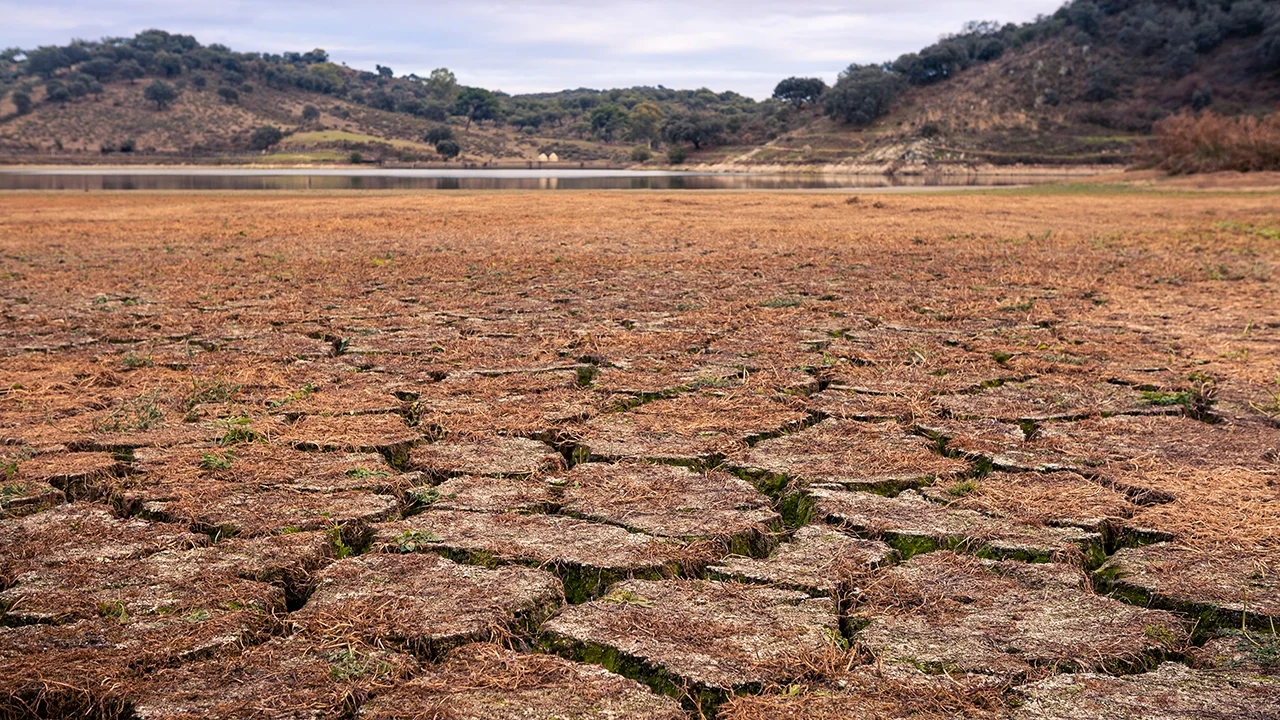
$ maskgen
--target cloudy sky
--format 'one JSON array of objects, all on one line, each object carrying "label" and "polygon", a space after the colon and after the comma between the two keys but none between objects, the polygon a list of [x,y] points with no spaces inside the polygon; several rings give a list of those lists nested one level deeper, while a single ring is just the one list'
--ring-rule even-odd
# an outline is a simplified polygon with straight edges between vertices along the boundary
[{"label": "cloudy sky", "polygon": [[388,0],[305,2],[298,0],[222,0],[216,3],[161,0],[0,0],[0,47],[63,44],[72,37],[89,39],[126,35],[151,27],[195,35],[202,43],[222,43],[236,50],[276,52],[324,47],[335,61],[371,71],[375,63],[391,66],[398,75],[448,66],[463,83],[518,93],[581,87],[605,88],[644,85],[736,91],[760,98],[769,95],[778,80],[789,75],[821,76],[829,81],[850,62],[879,62],[922,47],[970,20],[1026,21],[1055,10],[1063,0],[741,0],[473,0],[463,2]]}]

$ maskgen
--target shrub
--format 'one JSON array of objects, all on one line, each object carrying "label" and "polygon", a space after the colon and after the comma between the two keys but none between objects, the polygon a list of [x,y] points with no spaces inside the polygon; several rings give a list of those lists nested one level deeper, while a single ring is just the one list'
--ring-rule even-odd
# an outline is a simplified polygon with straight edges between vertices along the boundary
[{"label": "shrub", "polygon": [[684,162],[687,158],[687,152],[683,147],[677,146],[672,146],[667,153],[667,157],[670,163],[678,165]]},{"label": "shrub", "polygon": [[283,133],[280,128],[273,126],[265,125],[259,127],[254,130],[250,137],[250,147],[255,150],[265,150],[279,143],[283,138]]},{"label": "shrub", "polygon": [[653,157],[652,153],[647,147],[641,146],[636,146],[631,152],[630,157],[633,162],[641,163],[646,162]]},{"label": "shrub", "polygon": [[1245,171],[1280,170],[1280,114],[1273,114],[1262,119],[1251,116],[1227,117],[1210,112],[1206,112],[1198,116],[1185,113],[1167,118],[1155,124],[1154,158],[1159,167],[1176,174],[1230,170]]},{"label": "shrub", "polygon": [[301,116],[304,121],[311,122],[318,120],[320,117],[320,112],[314,105],[306,104],[301,111]]},{"label": "shrub", "polygon": [[457,157],[461,151],[459,143],[451,139],[447,139],[439,142],[435,145],[436,152],[447,160]]},{"label": "shrub", "polygon": [[165,82],[158,80],[154,80],[144,91],[144,97],[147,101],[156,103],[158,109],[162,110],[179,97],[179,90],[173,86]]},{"label": "shrub", "polygon": [[348,158],[349,163],[354,164],[361,164],[363,161],[363,155],[359,152],[352,152]]},{"label": "shrub", "polygon": [[445,140],[454,140],[454,134],[451,128],[446,125],[437,125],[428,130],[424,137],[424,141],[433,145],[437,145]]},{"label": "shrub", "polygon": [[30,95],[22,91],[16,91],[12,94],[11,99],[14,104],[19,115],[24,115],[30,112],[33,105]]},{"label": "shrub", "polygon": [[239,93],[234,89],[227,87],[222,87],[218,89],[217,94],[222,98],[225,103],[230,104],[238,103],[239,99]]}]

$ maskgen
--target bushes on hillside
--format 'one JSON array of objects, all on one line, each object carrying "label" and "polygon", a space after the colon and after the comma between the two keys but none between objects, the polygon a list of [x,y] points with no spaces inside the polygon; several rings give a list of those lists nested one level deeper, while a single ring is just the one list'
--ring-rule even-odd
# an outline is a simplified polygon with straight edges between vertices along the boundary
[{"label": "bushes on hillside", "polygon": [[1198,115],[1185,113],[1156,122],[1153,149],[1158,166],[1172,173],[1180,174],[1229,170],[1247,171],[1280,170],[1280,114],[1272,114],[1264,118],[1249,116],[1227,117],[1208,112]]},{"label": "bushes on hillside", "polygon": [[867,125],[888,111],[892,102],[907,86],[901,74],[873,65],[861,66],[854,64],[842,73],[839,80],[827,94],[824,101],[826,114],[834,119],[841,119],[854,125]]}]

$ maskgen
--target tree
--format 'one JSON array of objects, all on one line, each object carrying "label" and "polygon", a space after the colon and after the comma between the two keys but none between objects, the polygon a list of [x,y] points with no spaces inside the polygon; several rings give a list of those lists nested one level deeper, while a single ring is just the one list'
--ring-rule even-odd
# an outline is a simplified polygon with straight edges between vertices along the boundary
[{"label": "tree", "polygon": [[614,103],[608,103],[599,106],[590,113],[589,120],[593,131],[602,141],[610,142],[618,132],[627,125],[628,117],[627,111]]},{"label": "tree", "polygon": [[437,68],[431,72],[425,83],[427,91],[435,100],[447,103],[453,100],[457,90],[457,84],[456,75],[446,68]]},{"label": "tree", "polygon": [[436,152],[447,160],[457,157],[461,151],[459,143],[451,139],[445,139],[435,145]]},{"label": "tree", "polygon": [[145,76],[145,70],[137,61],[130,59],[122,62],[117,66],[116,71],[121,77],[128,80],[131,85],[138,79]]},{"label": "tree", "polygon": [[19,115],[24,115],[30,112],[33,105],[31,97],[28,93],[21,91],[15,91],[11,97]]},{"label": "tree", "polygon": [[46,86],[46,102],[65,103],[71,99],[71,94],[67,87],[60,82],[50,81]]},{"label": "tree", "polygon": [[451,128],[446,125],[439,125],[428,130],[424,137],[425,142],[433,145],[437,145],[446,140],[454,140],[454,134]]},{"label": "tree", "polygon": [[148,101],[156,103],[158,110],[163,110],[170,104],[177,99],[180,93],[174,86],[160,80],[154,80],[144,91],[144,98]]},{"label": "tree", "polygon": [[723,120],[717,116],[704,114],[689,115],[673,116],[663,125],[663,136],[670,144],[685,143],[691,143],[695,150],[699,150],[705,145],[713,145],[720,142],[726,125]]},{"label": "tree", "polygon": [[63,49],[55,46],[45,46],[28,52],[26,63],[27,72],[48,77],[58,70],[71,65],[72,61]]},{"label": "tree", "polygon": [[775,88],[772,98],[788,102],[798,109],[805,105],[817,102],[826,91],[827,87],[821,79],[813,78],[790,77],[780,82]]},{"label": "tree", "polygon": [[392,68],[378,64],[375,65],[377,73],[381,77],[387,78],[391,78],[395,76],[394,75]]},{"label": "tree", "polygon": [[305,104],[301,112],[301,116],[304,121],[313,122],[320,118],[320,111],[312,104]]},{"label": "tree", "polygon": [[905,84],[903,77],[897,73],[874,65],[861,66],[854,64],[841,74],[840,78],[827,94],[825,101],[826,114],[833,119],[840,119],[855,125],[866,125],[888,112],[893,101],[903,91]]},{"label": "tree", "polygon": [[455,105],[455,114],[467,117],[467,129],[469,130],[472,122],[496,118],[499,110],[498,97],[486,89],[471,87],[466,87],[459,92]]},{"label": "tree", "polygon": [[257,127],[250,136],[250,147],[255,150],[261,151],[266,150],[280,142],[283,138],[283,133],[279,127],[267,125]]},{"label": "tree", "polygon": [[648,102],[641,102],[632,108],[629,119],[630,137],[633,141],[644,141],[650,145],[661,138],[661,127],[664,116],[663,110],[655,104]]},{"label": "tree", "polygon": [[235,89],[227,87],[220,87],[217,92],[226,104],[236,104],[239,100],[239,93]]},{"label": "tree", "polygon": [[116,67],[114,62],[107,58],[103,57],[98,57],[80,65],[78,69],[81,72],[91,76],[100,81],[107,79],[115,72]]}]

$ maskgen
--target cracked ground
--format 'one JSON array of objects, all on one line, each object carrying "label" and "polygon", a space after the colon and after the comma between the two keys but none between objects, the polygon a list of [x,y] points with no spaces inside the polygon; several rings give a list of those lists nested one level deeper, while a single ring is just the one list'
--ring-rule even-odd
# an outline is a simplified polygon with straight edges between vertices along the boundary
[{"label": "cracked ground", "polygon": [[1099,186],[854,197],[846,193],[136,193],[0,194],[0,719],[603,718],[1280,718],[1280,199],[1272,192]]}]

